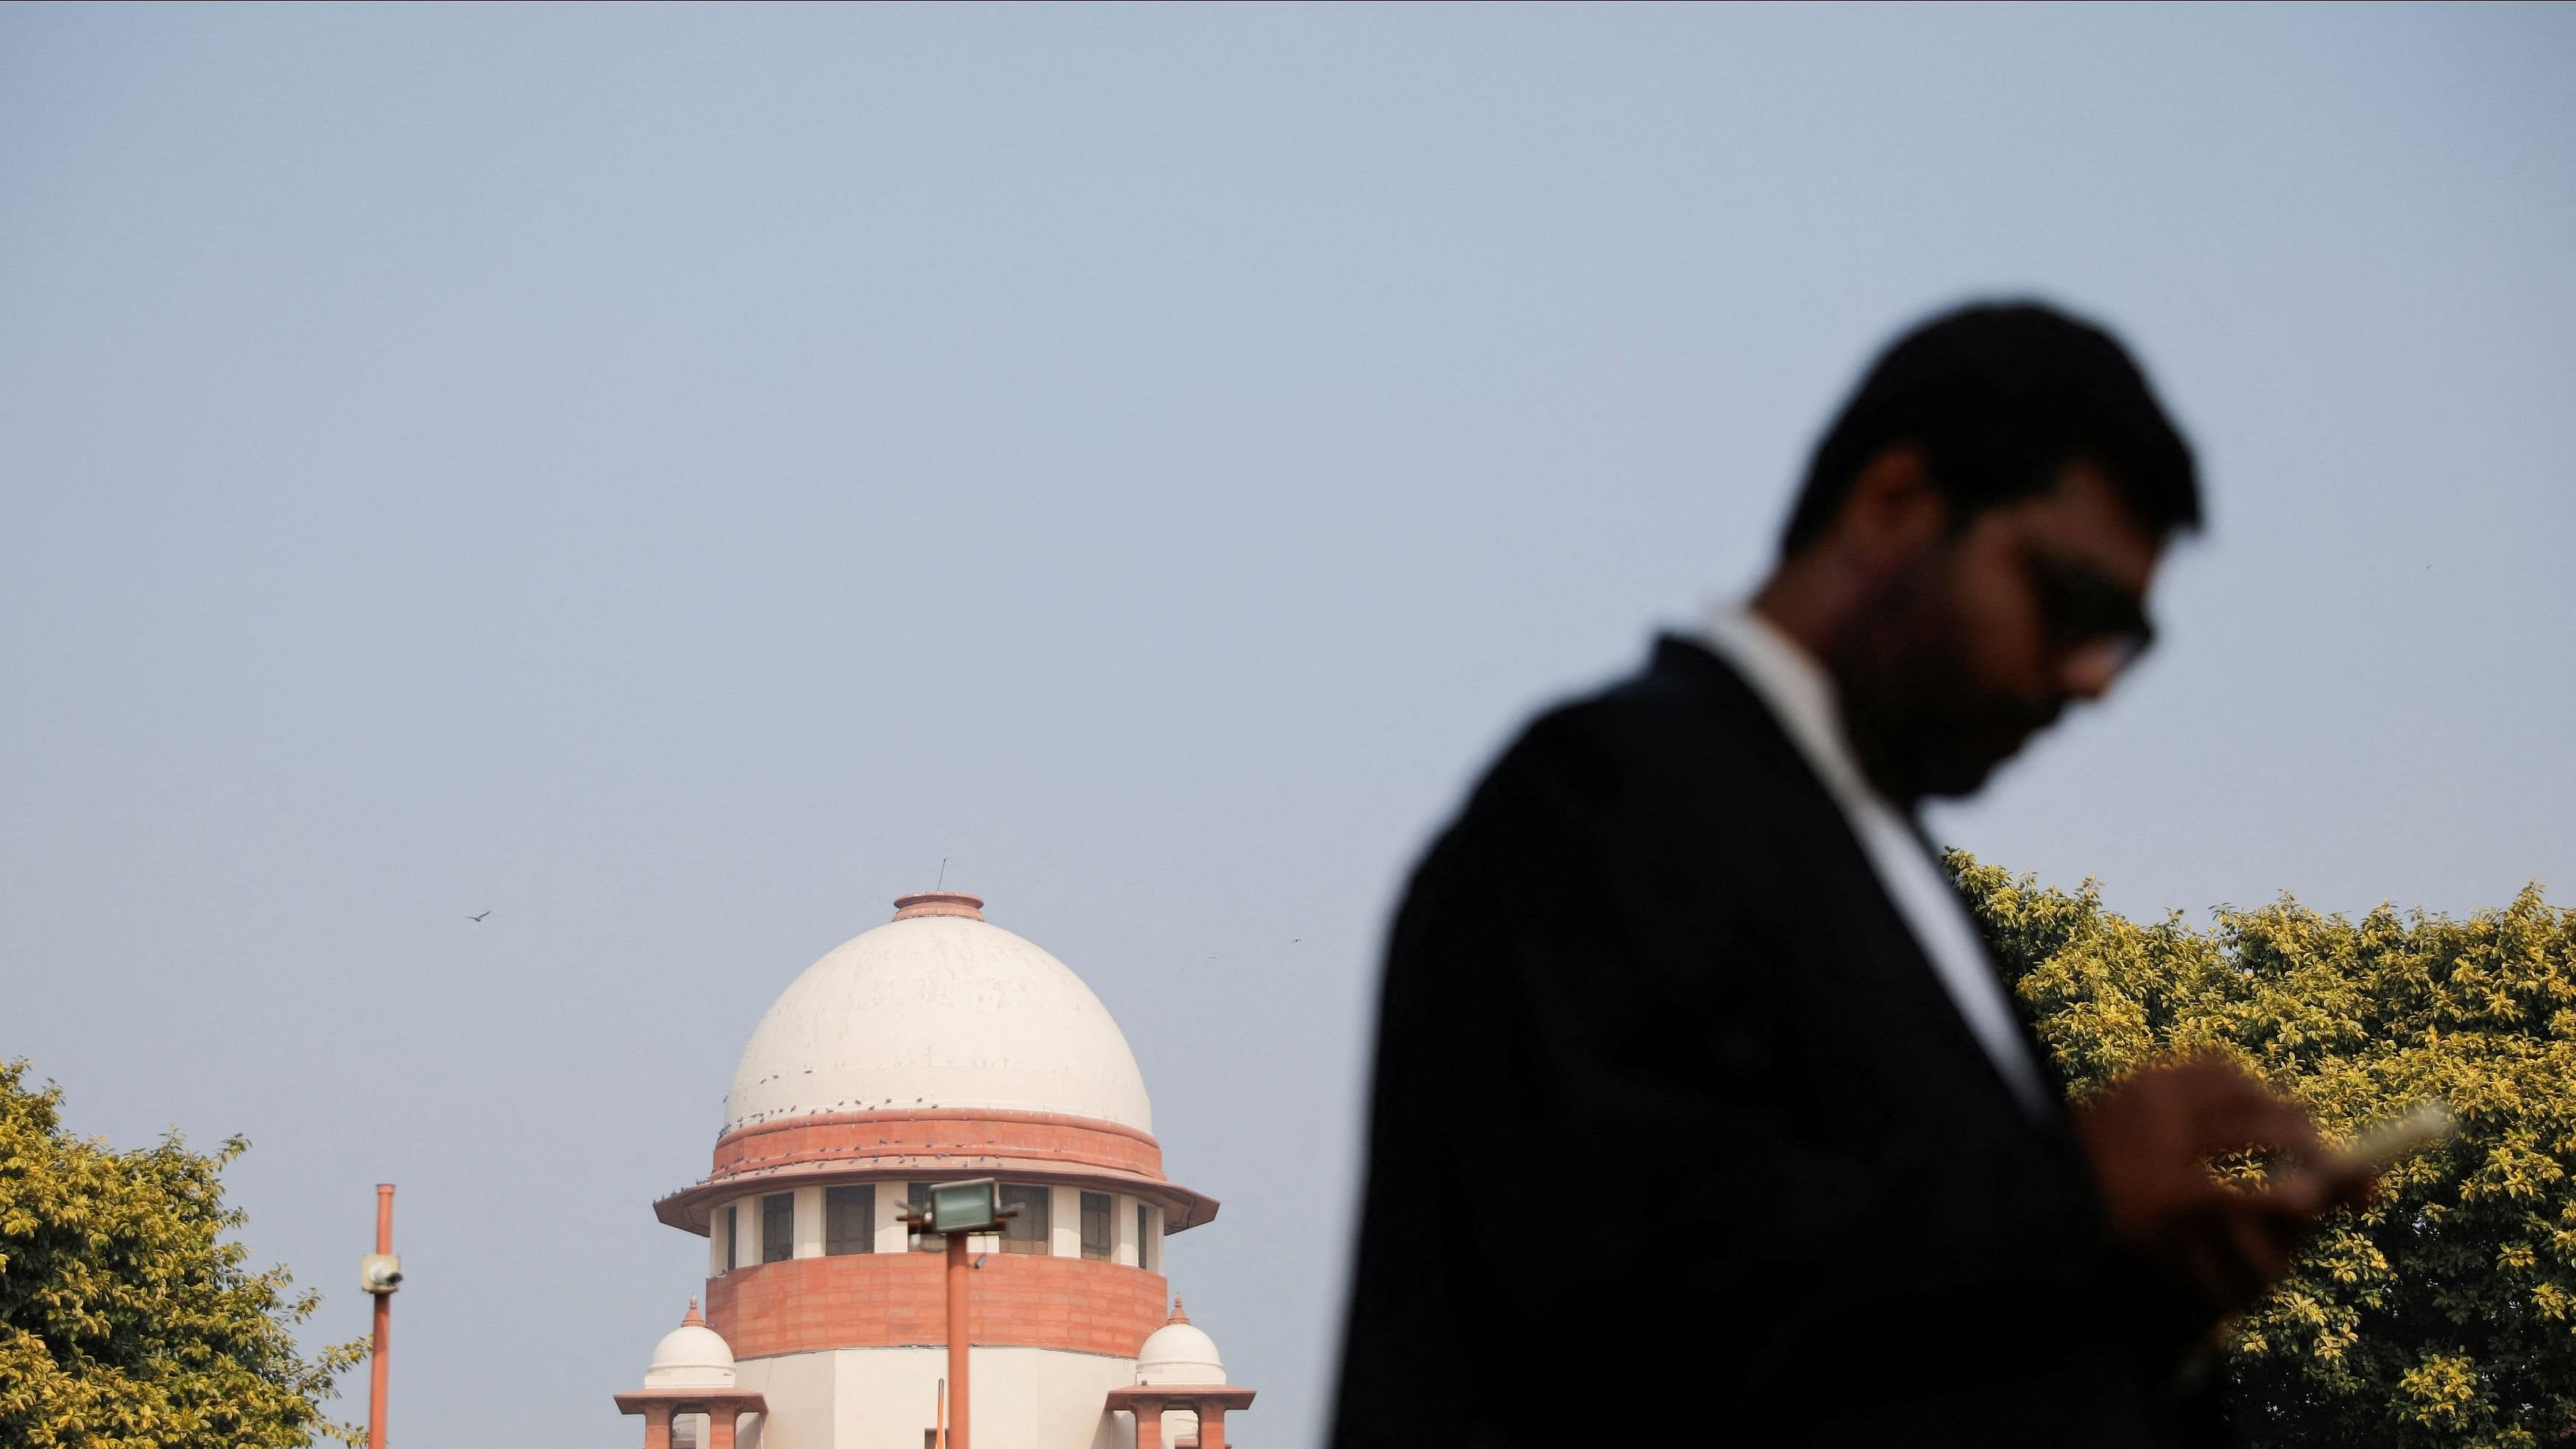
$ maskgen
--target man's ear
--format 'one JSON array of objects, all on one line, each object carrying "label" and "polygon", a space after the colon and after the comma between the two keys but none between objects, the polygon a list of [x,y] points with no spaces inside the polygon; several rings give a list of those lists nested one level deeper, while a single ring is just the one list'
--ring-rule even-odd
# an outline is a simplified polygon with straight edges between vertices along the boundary
[{"label": "man's ear", "polygon": [[1911,445],[1896,445],[1875,454],[1856,475],[1829,534],[1833,547],[1851,563],[1875,574],[1896,572],[1942,539],[1949,530],[1949,506],[1934,486],[1924,457]]}]

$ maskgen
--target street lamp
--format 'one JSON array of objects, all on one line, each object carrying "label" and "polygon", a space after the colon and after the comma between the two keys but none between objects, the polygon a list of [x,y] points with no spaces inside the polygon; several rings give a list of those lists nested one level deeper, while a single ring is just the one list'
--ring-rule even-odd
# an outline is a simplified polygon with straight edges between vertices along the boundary
[{"label": "street lamp", "polygon": [[946,1322],[949,1380],[947,1440],[941,1449],[969,1449],[969,1351],[971,1335],[968,1294],[968,1234],[998,1232],[1019,1209],[1001,1207],[996,1179],[983,1178],[931,1184],[927,1209],[906,1208],[900,1217],[917,1231],[944,1235],[946,1256]]}]

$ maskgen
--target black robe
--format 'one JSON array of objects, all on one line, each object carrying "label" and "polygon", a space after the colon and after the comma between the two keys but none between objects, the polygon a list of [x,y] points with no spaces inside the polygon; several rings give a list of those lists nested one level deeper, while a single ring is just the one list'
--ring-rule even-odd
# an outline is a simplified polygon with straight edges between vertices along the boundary
[{"label": "black robe", "polygon": [[1766,706],[1731,667],[1695,643],[1665,638],[1643,675],[1541,717],[1508,749],[1419,867],[1393,929],[1384,981],[1359,1246],[1333,1435],[1333,1449],[1576,1445],[1624,1442],[2130,1446],[2198,1441],[2209,1429],[2170,1392],[2177,1346],[2103,1242],[2090,1178],[2061,1113],[2034,1120],[1969,1031],[1836,804]]}]

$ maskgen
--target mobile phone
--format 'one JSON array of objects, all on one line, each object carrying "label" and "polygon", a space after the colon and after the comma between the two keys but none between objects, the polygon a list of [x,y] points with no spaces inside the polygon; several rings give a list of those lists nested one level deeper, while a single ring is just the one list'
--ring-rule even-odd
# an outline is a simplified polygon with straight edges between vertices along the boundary
[{"label": "mobile phone", "polygon": [[2341,1148],[2329,1150],[2315,1165],[2330,1178],[2351,1178],[2374,1174],[2418,1151],[2447,1142],[2458,1133],[2458,1121],[2447,1103],[2437,1097],[2417,1101],[2406,1109],[2366,1127]]}]

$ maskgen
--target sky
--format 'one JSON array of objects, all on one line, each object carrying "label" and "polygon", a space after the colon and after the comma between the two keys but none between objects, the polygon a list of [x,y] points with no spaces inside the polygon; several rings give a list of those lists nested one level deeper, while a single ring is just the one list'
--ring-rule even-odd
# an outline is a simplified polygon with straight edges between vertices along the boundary
[{"label": "sky", "polygon": [[1254,1449],[1319,1443],[1349,1238],[1376,950],[1407,865],[1530,711],[1636,667],[1650,637],[1757,581],[1807,447],[1871,353],[1910,320],[1972,296],[2040,295],[2101,319],[2132,342],[2201,452],[2212,528],[2177,552],[2156,600],[2164,641],[2124,686],[1933,824],[1941,839],[2151,917],[2294,895],[2324,910],[2493,908],[2535,879],[2575,902],[2576,8],[2297,8],[18,7],[0,19],[0,1048],[66,1089],[71,1125],[135,1145],[168,1128],[255,1144],[227,1176],[253,1256],[324,1290],[308,1343],[359,1336],[374,1182],[399,1183],[395,1442],[626,1446],[636,1430],[610,1406],[700,1283],[704,1243],[654,1222],[650,1200],[702,1176],[741,1045],[788,980],[941,873],[1088,980],[1135,1046],[1173,1176],[1226,1205],[1168,1250],[1173,1281],[1259,1404],[1228,1427]]}]

